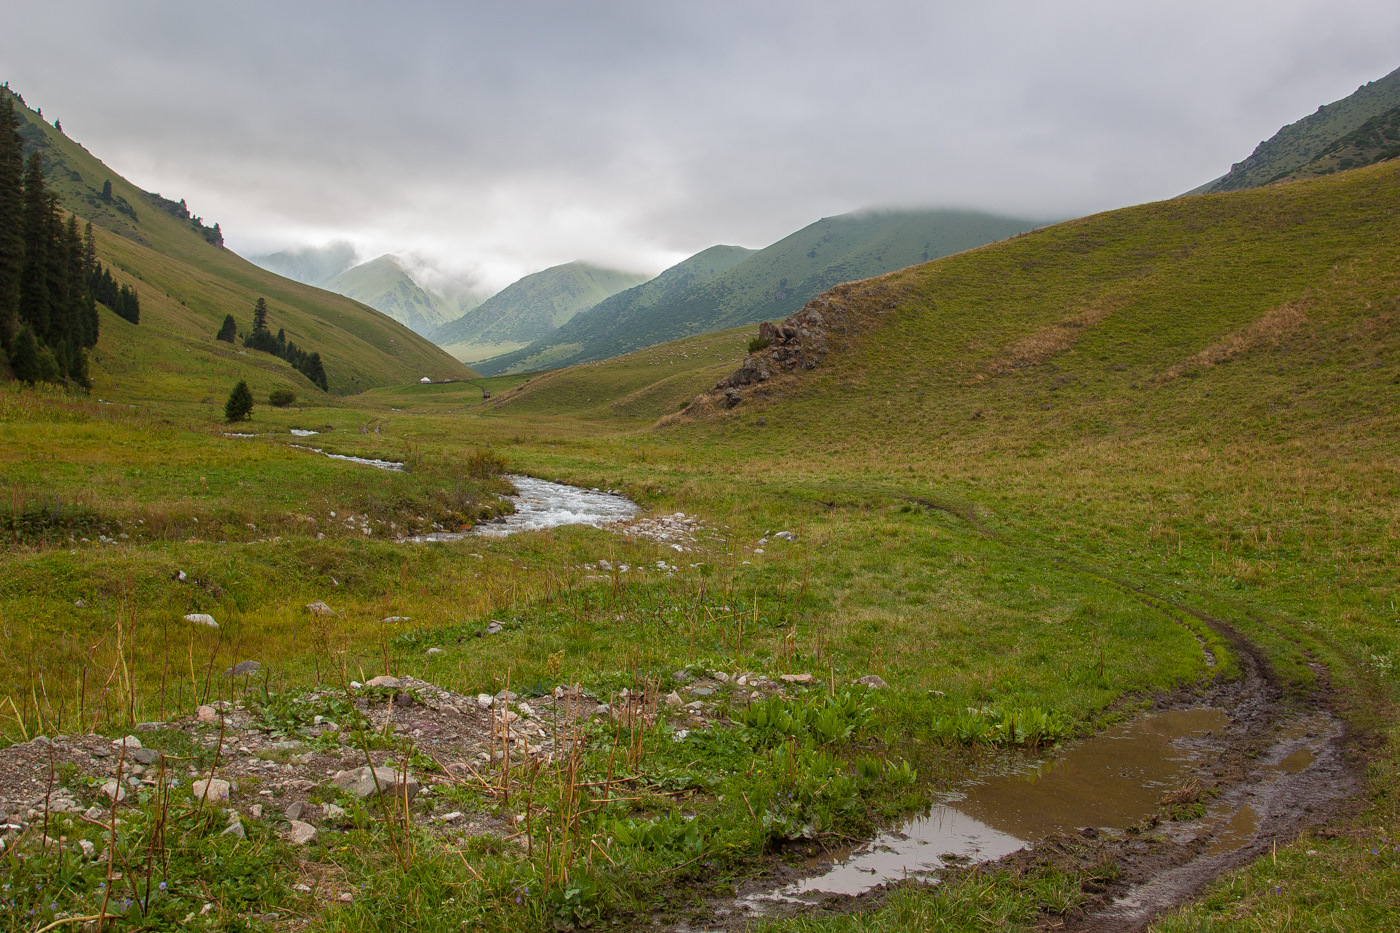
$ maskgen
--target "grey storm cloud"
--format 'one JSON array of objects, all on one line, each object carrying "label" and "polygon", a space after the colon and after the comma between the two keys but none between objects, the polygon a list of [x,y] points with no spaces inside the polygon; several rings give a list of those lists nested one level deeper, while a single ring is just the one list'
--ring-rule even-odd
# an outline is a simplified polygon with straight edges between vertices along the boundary
[{"label": "grey storm cloud", "polygon": [[499,286],[526,272],[578,257],[649,272],[716,242],[761,246],[825,215],[871,206],[959,206],[1037,217],[1063,217],[1172,196],[1220,175],[1278,127],[1400,66],[1400,6],[1367,0],[1125,3],[772,2],[248,3],[131,2],[118,4],[20,1],[0,15],[0,76],[65,124],[65,130],[137,184],[185,199],[205,218],[220,221],[232,247],[246,253],[346,239],[366,258],[389,250]]}]

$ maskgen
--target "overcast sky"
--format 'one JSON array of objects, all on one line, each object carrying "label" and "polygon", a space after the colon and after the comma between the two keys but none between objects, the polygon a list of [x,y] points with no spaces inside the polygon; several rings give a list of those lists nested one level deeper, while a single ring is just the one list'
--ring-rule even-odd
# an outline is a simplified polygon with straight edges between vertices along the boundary
[{"label": "overcast sky", "polygon": [[869,206],[959,206],[1033,217],[1063,217],[1173,196],[1222,174],[1276,129],[1400,66],[1400,3],[1362,0],[1228,2],[821,2],[609,2],[305,3],[86,2],[9,0],[0,15],[0,76],[119,173],[222,224],[229,246],[245,255],[346,238],[367,259],[384,252],[410,253],[498,288],[524,273],[578,258],[651,273],[716,242],[763,246],[821,217]]}]

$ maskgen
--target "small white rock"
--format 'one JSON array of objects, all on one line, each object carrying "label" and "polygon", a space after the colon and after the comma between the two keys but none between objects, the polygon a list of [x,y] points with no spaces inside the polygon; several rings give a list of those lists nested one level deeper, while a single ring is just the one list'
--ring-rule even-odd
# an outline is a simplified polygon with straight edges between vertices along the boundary
[{"label": "small white rock", "polygon": [[212,615],[205,613],[191,613],[184,616],[185,620],[194,624],[216,629],[219,627]]}]

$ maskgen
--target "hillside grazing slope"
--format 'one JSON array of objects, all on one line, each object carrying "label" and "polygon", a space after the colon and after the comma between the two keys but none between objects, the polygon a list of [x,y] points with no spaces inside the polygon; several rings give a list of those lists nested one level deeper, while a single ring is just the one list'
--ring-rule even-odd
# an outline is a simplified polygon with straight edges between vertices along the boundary
[{"label": "hillside grazing slope", "polygon": [[1343,138],[1361,128],[1368,120],[1400,106],[1400,68],[1380,79],[1367,83],[1345,98],[1319,107],[1317,111],[1280,129],[1273,137],[1260,143],[1249,157],[1233,165],[1226,175],[1189,193],[1213,193],[1259,186],[1284,178],[1311,162]]},{"label": "hillside grazing slope", "polygon": [[[374,386],[404,383],[428,375],[436,379],[471,377],[471,371],[427,340],[376,311],[351,299],[292,281],[258,267],[211,241],[216,231],[188,216],[181,202],[157,197],[124,180],[81,146],[16,102],[26,153],[40,151],[49,187],[60,197],[61,205],[110,235],[98,235],[99,255],[119,279],[138,288],[141,298],[143,339],[161,335],[195,343],[216,356],[230,348],[213,340],[225,315],[232,314],[243,330],[250,329],[253,304],[264,296],[272,307],[271,324],[304,349],[322,353],[332,393],[345,394]],[[106,328],[97,348],[97,359],[129,357],[128,348],[108,343],[126,332],[115,326]],[[103,196],[105,182],[111,182],[110,199]],[[102,389],[99,366],[97,388]]]},{"label": "hillside grazing slope", "polygon": [[738,246],[715,246],[701,252],[664,271],[655,278],[614,295],[576,316],[557,331],[521,350],[481,362],[476,368],[486,374],[507,373],[559,368],[591,358],[589,349],[608,339],[609,335],[619,335],[643,326],[646,318],[660,305],[674,301],[702,285],[715,279],[755,252]]},{"label": "hillside grazing slope", "polygon": [[[571,362],[598,360],[671,340],[785,316],[822,291],[842,282],[869,277],[1008,237],[1039,226],[1036,222],[966,211],[930,210],[926,211],[861,212],[825,218],[753,254],[715,278],[675,292],[637,313],[633,308],[606,307],[583,315],[527,351],[543,358],[557,347],[577,345],[565,358]],[[498,361],[483,362],[484,371],[497,372]]]},{"label": "hillside grazing slope", "polygon": [[595,266],[580,261],[549,268],[522,278],[460,317],[441,326],[431,333],[432,339],[463,361],[471,362],[518,349],[553,332],[579,312],[616,293],[645,281],[649,277]]},{"label": "hillside grazing slope", "polygon": [[361,302],[400,322],[415,332],[425,337],[437,327],[458,316],[458,312],[440,298],[420,287],[404,270],[393,256],[385,255],[346,270],[321,283],[321,287]]},{"label": "hillside grazing slope", "polygon": [[[1400,256],[1393,247],[1400,232],[1400,171],[1390,163],[1295,184],[1139,206],[1072,221],[1000,244],[833,290],[811,305],[845,326],[827,334],[822,326],[751,355],[768,376],[736,379],[747,405],[783,399],[784,421],[804,446],[817,434],[833,440],[889,429],[891,442],[916,444],[927,435],[957,444],[995,432],[1009,445],[1045,434],[1136,437],[1166,433],[1210,437],[1242,430],[1268,435],[1394,421],[1400,368]],[[799,361],[820,360],[810,372]]]},{"label": "hillside grazing slope", "polygon": [[754,328],[745,326],[648,347],[625,355],[516,378],[525,380],[500,391],[482,406],[486,411],[506,415],[564,416],[573,419],[638,422],[647,425],[678,410],[729,373],[744,359]]}]

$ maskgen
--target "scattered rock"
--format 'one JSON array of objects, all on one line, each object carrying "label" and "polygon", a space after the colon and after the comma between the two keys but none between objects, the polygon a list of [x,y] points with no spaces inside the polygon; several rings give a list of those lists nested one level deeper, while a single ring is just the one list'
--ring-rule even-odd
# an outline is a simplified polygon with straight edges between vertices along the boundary
[{"label": "scattered rock", "polygon": [[431,647],[426,650],[426,654],[430,656],[442,654],[444,649],[437,647]]},{"label": "scattered rock", "polygon": [[781,674],[779,679],[787,683],[798,684],[804,684],[811,683],[814,679],[813,675],[809,673],[802,673],[798,674]]},{"label": "scattered rock", "polygon": [[120,802],[125,799],[126,795],[125,791],[118,783],[115,779],[109,779],[101,785],[101,793],[109,799],[115,802]]},{"label": "scattered rock", "polygon": [[664,701],[668,707],[679,707],[683,705],[683,702],[681,698],[677,693],[673,691],[666,696]]},{"label": "scattered rock", "polygon": [[104,811],[100,808],[94,806],[85,811],[83,815],[85,819],[96,821],[100,821],[104,815]]},{"label": "scattered rock", "polygon": [[464,815],[461,811],[453,811],[444,815],[439,818],[443,823],[454,823],[462,819]]},{"label": "scattered rock", "polygon": [[690,689],[690,693],[694,696],[705,697],[713,695],[715,691],[712,688],[701,686]]},{"label": "scattered rock", "polygon": [[336,804],[330,803],[322,804],[322,811],[323,819],[335,825],[340,825],[348,821],[348,812]]},{"label": "scattered rock", "polygon": [[216,629],[219,627],[212,615],[205,613],[191,613],[184,616],[185,620],[194,624]]},{"label": "scattered rock", "polygon": [[874,689],[879,689],[888,688],[888,683],[877,675],[867,675],[857,680],[856,683]]},{"label": "scattered rock", "polygon": [[306,846],[315,844],[318,839],[318,830],[311,824],[293,819],[290,823],[290,832],[289,837],[291,842],[296,845]]},{"label": "scattered rock", "polygon": [[116,747],[125,747],[128,751],[132,751],[143,748],[142,744],[138,738],[132,735],[128,735],[120,739],[115,740],[111,743]]},{"label": "scattered rock", "polygon": [[261,819],[263,817],[264,809],[261,804],[255,804],[249,807],[249,811],[250,815],[257,819]]},{"label": "scattered rock", "polygon": [[796,541],[798,536],[794,533],[786,531],[778,531],[773,537],[789,542]]},{"label": "scattered rock", "polygon": [[137,762],[143,765],[152,765],[159,761],[161,754],[157,749],[142,748],[136,750],[131,757]]},{"label": "scattered rock", "polygon": [[411,617],[397,616],[389,616],[380,620],[381,624],[390,624],[405,623],[411,621]]},{"label": "scattered rock", "polygon": [[386,675],[380,675],[366,682],[365,686],[376,687],[383,687],[391,689],[396,689],[400,687],[401,683],[399,678]]},{"label": "scattered rock", "polygon": [[485,633],[489,635],[497,634],[504,631],[504,625],[498,621],[492,620],[485,629]]},{"label": "scattered rock", "polygon": [[177,570],[172,575],[172,579],[180,583],[186,582],[188,578],[186,574],[183,570]]},{"label": "scattered rock", "polygon": [[673,680],[679,683],[683,684],[687,682],[691,679],[691,674],[683,669],[675,671],[672,675]]},{"label": "scattered rock", "polygon": [[478,708],[483,709],[489,709],[493,704],[493,696],[483,693],[478,695],[476,699]]},{"label": "scattered rock", "polygon": [[90,840],[84,839],[80,839],[78,843],[85,859],[91,860],[96,857],[96,847]]},{"label": "scattered rock", "polygon": [[288,806],[284,811],[284,815],[288,821],[297,821],[301,820],[308,815],[309,805],[303,801],[297,801]]},{"label": "scattered rock", "polygon": [[260,671],[262,667],[260,663],[254,660],[247,660],[236,665],[224,671],[221,676],[227,677],[251,675]]},{"label": "scattered rock", "polygon": [[218,778],[195,780],[190,787],[195,800],[201,799],[211,802],[225,801],[229,799],[231,791],[231,785],[229,781]]},{"label": "scattered rock", "polygon": [[408,775],[405,783],[404,776],[399,771],[389,767],[378,767],[372,769],[366,765],[351,770],[338,772],[333,779],[334,785],[359,798],[364,799],[383,793],[403,794],[405,790],[409,799],[417,795],[422,786],[412,775]]},{"label": "scattered rock", "polygon": [[74,608],[81,609],[86,608],[86,603],[83,599],[78,599],[73,602]]},{"label": "scattered rock", "polygon": [[247,839],[246,832],[236,812],[231,812],[228,826],[220,835],[234,836],[240,839]]},{"label": "scattered rock", "polygon": [[213,706],[205,705],[200,705],[196,712],[196,721],[203,723],[217,723],[219,720],[219,713]]},{"label": "scattered rock", "polygon": [[318,616],[328,616],[336,614],[325,602],[318,600],[311,603],[307,604],[306,609],[312,614]]}]

